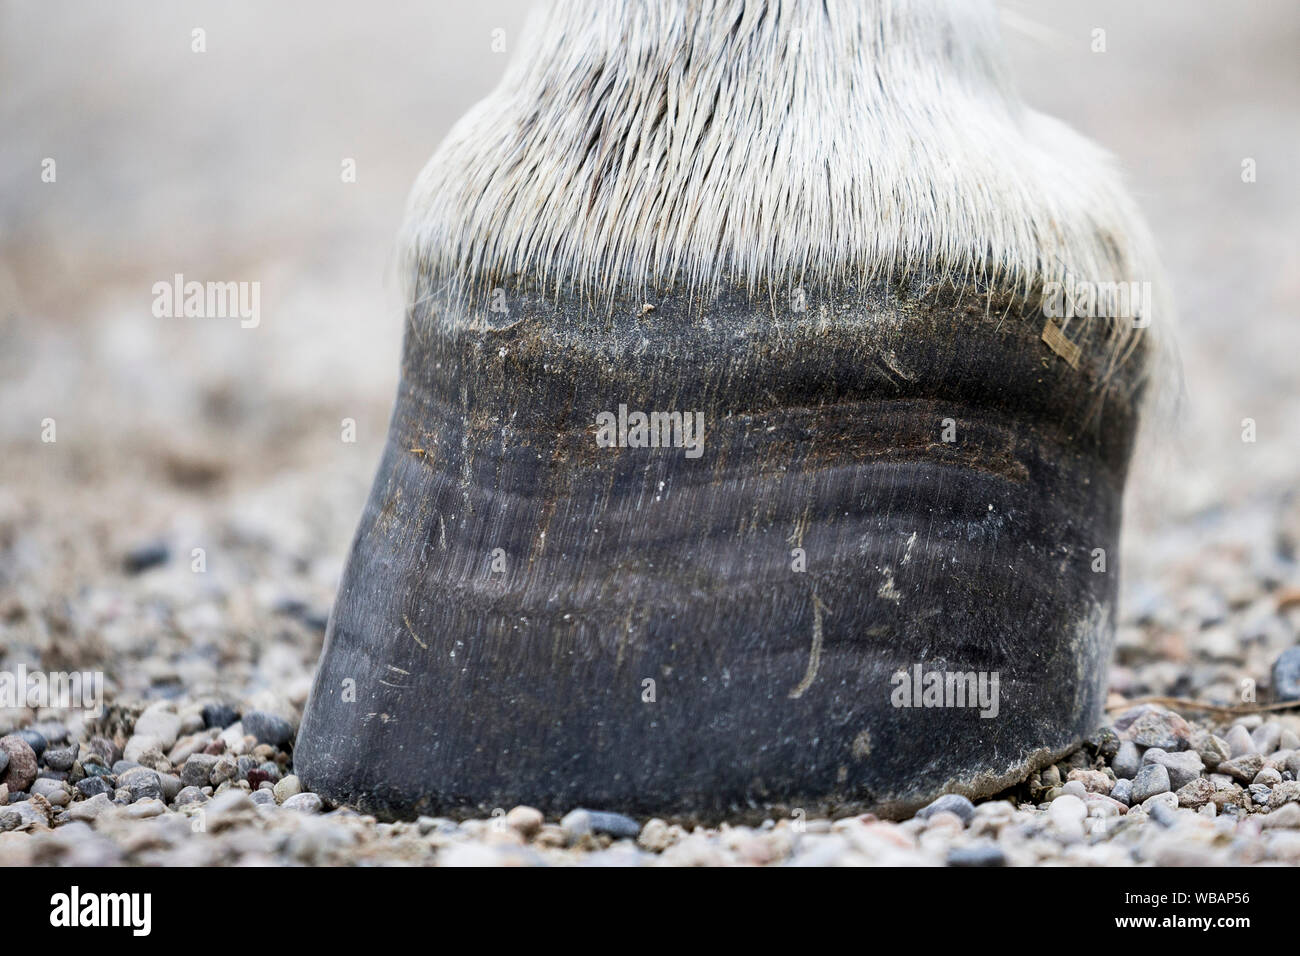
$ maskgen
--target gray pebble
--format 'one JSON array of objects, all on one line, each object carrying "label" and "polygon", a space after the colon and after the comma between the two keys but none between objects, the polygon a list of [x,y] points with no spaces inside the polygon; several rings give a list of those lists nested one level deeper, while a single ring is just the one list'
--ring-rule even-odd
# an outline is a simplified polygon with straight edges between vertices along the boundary
[{"label": "gray pebble", "polygon": [[175,798],[182,786],[180,779],[177,775],[168,773],[160,773],[159,778],[163,792],[163,800],[169,802]]},{"label": "gray pebble", "polygon": [[616,839],[636,839],[640,832],[640,825],[633,819],[618,813],[577,809],[567,814],[559,824],[572,841],[588,834],[606,834]]},{"label": "gray pebble", "polygon": [[43,797],[52,805],[62,807],[71,802],[72,796],[71,788],[67,784],[60,781],[39,778],[32,784],[31,793]]},{"label": "gray pebble", "polygon": [[197,753],[191,755],[186,761],[181,771],[180,777],[182,785],[200,787],[208,785],[212,771],[218,759],[215,755]]},{"label": "gray pebble", "polygon": [[125,789],[129,792],[131,803],[144,799],[163,799],[164,793],[160,777],[157,772],[143,767],[129,769],[118,777],[119,789]]},{"label": "gray pebble", "polygon": [[[180,717],[164,704],[154,704],[145,710],[137,719],[134,725],[132,737],[133,741],[144,739],[152,740],[159,749],[166,750],[174,744],[180,732],[182,722]],[[132,744],[128,741],[127,754],[132,752]],[[147,747],[141,748],[137,745],[136,749],[150,749]]]},{"label": "gray pebble", "polygon": [[173,802],[174,807],[179,807],[191,804],[204,803],[209,799],[198,786],[184,786],[177,794]]},{"label": "gray pebble", "polygon": [[1231,757],[1231,748],[1227,741],[1217,735],[1206,733],[1198,735],[1194,740],[1193,745],[1195,751],[1201,759],[1206,768],[1213,770],[1217,768],[1221,762]]},{"label": "gray pebble", "polygon": [[126,573],[133,575],[138,574],[146,570],[166,563],[170,558],[170,551],[168,546],[165,542],[157,541],[139,545],[126,553],[123,557],[123,567]]},{"label": "gray pebble", "polygon": [[114,808],[114,804],[106,794],[97,794],[87,800],[74,803],[69,811],[69,816],[74,820],[87,821],[95,819]]},{"label": "gray pebble", "polygon": [[243,715],[242,724],[244,732],[255,737],[259,743],[265,743],[278,748],[283,747],[293,739],[294,731],[292,723],[284,718],[268,712],[255,710]]},{"label": "gray pebble", "polygon": [[1003,850],[995,844],[985,843],[950,850],[947,857],[947,865],[955,867],[996,867],[1005,866],[1007,861]]},{"label": "gray pebble", "polygon": [[47,747],[48,743],[45,737],[37,731],[30,728],[17,731],[15,735],[24,740],[34,752],[35,756],[39,759]]},{"label": "gray pebble", "polygon": [[1144,762],[1157,763],[1164,767],[1168,772],[1171,790],[1177,790],[1199,778],[1204,767],[1200,756],[1191,750],[1177,753],[1169,753],[1154,749],[1144,755]]},{"label": "gray pebble", "polygon": [[239,714],[233,707],[222,703],[209,703],[202,708],[202,719],[206,728],[214,728],[222,730],[239,720]]},{"label": "gray pebble", "polygon": [[1116,755],[1121,742],[1116,730],[1112,727],[1107,726],[1099,729],[1089,738],[1088,743],[1096,749],[1098,755],[1107,759],[1112,758]]},{"label": "gray pebble", "polygon": [[1133,780],[1141,766],[1141,754],[1136,744],[1131,741],[1122,741],[1112,763],[1112,768],[1117,778]]},{"label": "gray pebble", "polygon": [[954,813],[962,820],[963,824],[968,824],[975,814],[975,808],[972,802],[964,796],[957,794],[945,794],[917,812],[916,816],[921,819],[927,819],[936,813],[947,812]]},{"label": "gray pebble", "polygon": [[110,767],[116,762],[122,759],[122,752],[112,740],[99,736],[91,738],[88,744],[89,751],[100,757],[103,764]]},{"label": "gray pebble", "polygon": [[239,768],[236,759],[227,753],[218,757],[210,772],[209,783],[215,787],[227,781],[234,780]]},{"label": "gray pebble", "polygon": [[1251,735],[1256,750],[1263,755],[1269,755],[1277,750],[1280,740],[1282,728],[1278,723],[1270,721],[1257,728]]},{"label": "gray pebble", "polygon": [[1277,700],[1300,700],[1300,645],[1284,650],[1275,661],[1271,673],[1271,684],[1274,696]]},{"label": "gray pebble", "polygon": [[1068,781],[1061,786],[1061,793],[1070,794],[1081,798],[1085,797],[1088,791],[1084,784],[1077,779]]},{"label": "gray pebble", "polygon": [[100,794],[113,794],[114,786],[103,776],[87,776],[76,783],[77,790],[84,796],[90,798]]},{"label": "gray pebble", "polygon": [[44,762],[46,767],[57,771],[70,771],[78,755],[79,747],[74,742],[70,747],[55,749],[47,749],[44,755]]},{"label": "gray pebble", "polygon": [[1251,753],[1256,752],[1256,747],[1249,731],[1239,724],[1233,726],[1225,736],[1225,740],[1229,746],[1230,752],[1230,757],[1234,758]]},{"label": "gray pebble", "polygon": [[1151,819],[1164,828],[1171,828],[1177,821],[1176,812],[1166,800],[1155,800],[1147,806]]},{"label": "gray pebble", "polygon": [[1152,796],[1170,792],[1170,780],[1168,770],[1162,764],[1149,764],[1140,769],[1133,781],[1131,801],[1135,803],[1143,803]]}]

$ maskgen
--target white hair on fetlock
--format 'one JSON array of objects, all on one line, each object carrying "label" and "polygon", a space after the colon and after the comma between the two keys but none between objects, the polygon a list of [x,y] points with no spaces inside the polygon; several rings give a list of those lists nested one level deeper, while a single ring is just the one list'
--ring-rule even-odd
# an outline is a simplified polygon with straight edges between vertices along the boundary
[{"label": "white hair on fetlock", "polygon": [[[813,2],[578,0],[541,5],[498,88],[457,123],[416,181],[402,238],[410,272],[426,285],[470,292],[526,276],[544,289],[593,297],[675,290],[705,294],[729,282],[752,292],[930,275],[964,290],[1022,295],[1034,308],[1050,283],[1152,282],[1156,292],[1149,328],[1139,334],[1130,320],[1104,322],[1116,364],[1167,320],[1161,276],[1145,226],[1106,153],[1060,122],[1027,108],[1012,89],[993,5],[971,0],[817,0]],[[1062,322],[1075,336],[1094,334]]]}]

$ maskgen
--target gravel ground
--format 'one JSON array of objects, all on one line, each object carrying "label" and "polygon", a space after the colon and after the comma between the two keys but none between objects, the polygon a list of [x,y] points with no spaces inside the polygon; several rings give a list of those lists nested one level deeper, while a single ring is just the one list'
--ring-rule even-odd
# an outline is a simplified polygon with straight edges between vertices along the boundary
[{"label": "gravel ground", "polygon": [[[0,710],[0,864],[952,864],[956,865],[1300,863],[1300,716],[1290,711],[1244,715],[1128,702],[1157,695],[1228,707],[1300,695],[1300,454],[1298,381],[1300,274],[1295,106],[1300,15],[1290,3],[1129,5],[1118,0],[1079,11],[1061,2],[1021,9],[1033,28],[1010,35],[1017,70],[1034,104],[1063,117],[1122,156],[1157,232],[1180,304],[1183,401],[1176,417],[1156,420],[1131,482],[1110,730],[1016,789],[977,806],[949,797],[908,821],[791,819],[689,832],[662,822],[575,811],[560,821],[508,806],[492,819],[383,824],[299,792],[290,749],[345,552],[377,461],[396,376],[402,302],[384,275],[405,190],[451,120],[491,85],[505,61],[489,51],[494,28],[514,36],[522,4],[490,3],[450,18],[421,4],[392,4],[380,19],[349,6],[197,7],[180,13],[165,3],[129,22],[88,5],[74,23],[21,1],[0,13],[0,127],[15,131],[0,158],[0,670],[101,672],[106,712]],[[176,274],[264,283],[259,327],[151,316],[151,284]],[[206,61],[188,50],[196,17],[209,29]],[[340,156],[358,159],[357,183],[339,183]],[[58,158],[58,184],[38,180],[44,156]],[[1108,53],[1089,51],[1094,26],[1108,29]],[[1258,181],[1240,181],[1241,158],[1257,159]],[[1257,422],[1257,441],[1241,441],[1242,418]],[[57,442],[40,441],[46,418],[57,422]]]}]

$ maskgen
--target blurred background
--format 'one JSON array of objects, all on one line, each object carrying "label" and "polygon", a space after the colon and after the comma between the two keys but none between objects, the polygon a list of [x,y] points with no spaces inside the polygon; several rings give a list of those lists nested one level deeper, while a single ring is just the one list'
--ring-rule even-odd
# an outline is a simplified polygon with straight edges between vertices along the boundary
[{"label": "blurred background", "polygon": [[[297,704],[304,697],[347,546],[378,459],[398,371],[402,307],[394,264],[395,238],[409,184],[454,120],[496,83],[519,36],[527,3],[147,2],[61,4],[0,2],[0,668],[103,669],[110,692],[140,697],[273,695]],[[1112,685],[1121,694],[1167,693],[1234,701],[1248,679],[1267,687],[1270,664],[1300,626],[1300,574],[1297,570],[1300,384],[1300,193],[1295,172],[1300,151],[1300,7],[1290,0],[1069,3],[1006,3],[1003,28],[1021,88],[1030,105],[1062,118],[1116,154],[1156,233],[1179,306],[1183,401],[1132,478],[1125,551],[1124,622]],[[152,285],[180,273],[190,280],[260,282],[260,323],[154,317]],[[1255,420],[1257,441],[1242,442],[1244,418]],[[356,442],[343,441],[342,420],[354,420]],[[1243,160],[1254,160],[1255,182],[1242,182]],[[344,161],[355,161],[355,183],[342,180]],[[41,440],[51,418],[57,441]],[[206,52],[192,50],[200,27]]]}]

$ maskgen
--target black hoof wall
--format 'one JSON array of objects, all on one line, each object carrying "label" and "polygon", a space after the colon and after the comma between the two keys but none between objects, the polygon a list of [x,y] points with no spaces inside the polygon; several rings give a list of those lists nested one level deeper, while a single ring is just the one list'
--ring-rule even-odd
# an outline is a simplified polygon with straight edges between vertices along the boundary
[{"label": "black hoof wall", "polygon": [[[826,327],[818,312],[783,317],[737,293],[707,305],[662,301],[648,317],[635,301],[614,312],[550,306],[524,294],[503,329],[451,303],[414,312],[388,445],[352,550],[294,758],[303,781],[322,795],[386,817],[483,812],[524,803],[558,814],[578,806],[693,820],[866,810],[903,815],[945,791],[984,797],[1016,782],[1086,737],[1100,721],[1114,614],[1120,502],[1134,423],[1133,385],[1114,373],[1100,392],[1104,348],[1085,349],[1076,370],[1041,343],[1043,317],[876,288],[830,302],[844,320]],[[626,439],[633,411],[701,413],[704,430],[698,456],[681,443],[601,445],[597,426],[609,412]]]}]

